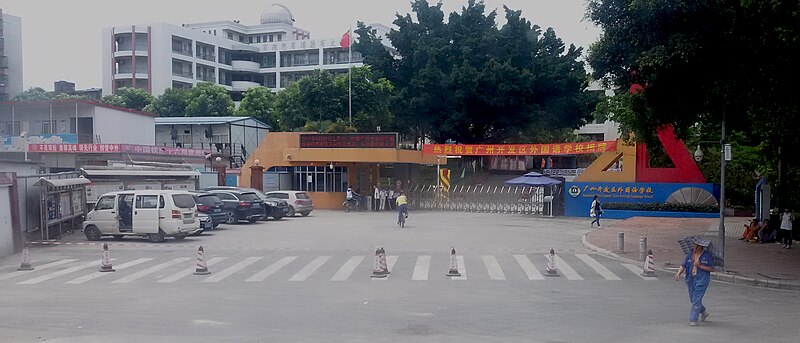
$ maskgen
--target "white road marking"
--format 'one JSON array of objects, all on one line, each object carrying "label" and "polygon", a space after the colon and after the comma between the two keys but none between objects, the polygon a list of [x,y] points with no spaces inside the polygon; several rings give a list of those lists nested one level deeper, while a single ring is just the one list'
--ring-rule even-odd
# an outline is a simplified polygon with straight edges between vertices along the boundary
[{"label": "white road marking", "polygon": [[412,276],[412,280],[427,280],[429,272],[431,255],[424,255],[422,256],[418,256],[414,270]]},{"label": "white road marking", "polygon": [[[100,277],[104,275],[110,275],[110,272],[99,272],[99,271],[65,282],[68,284],[81,284]],[[154,259],[152,258],[141,258],[139,259],[122,264],[112,267],[116,270],[122,270],[132,266],[134,266]]]},{"label": "white road marking", "polygon": [[19,284],[36,284],[43,281],[49,280],[54,278],[72,273],[77,271],[89,268],[95,266],[99,267],[101,263],[99,260],[75,266],[62,270],[43,275],[35,278],[31,279],[18,283]]},{"label": "white road marking", "polygon": [[485,265],[489,274],[490,279],[495,280],[506,280],[506,278],[502,270],[502,269],[494,255],[483,255],[482,257]]},{"label": "white road marking", "polygon": [[331,281],[346,281],[362,261],[366,258],[363,256],[352,256],[337,272],[332,278]]},{"label": "white road marking", "polygon": [[514,255],[514,257],[517,261],[520,266],[526,274],[529,280],[543,280],[544,277],[526,255]]},{"label": "white road marking", "polygon": [[244,260],[238,263],[219,272],[215,273],[208,277],[201,281],[203,282],[218,282],[235,273],[243,269],[249,265],[258,261],[264,257],[249,257]]},{"label": "white road marking", "polygon": [[297,258],[297,256],[288,256],[284,257],[247,279],[245,281],[249,282],[258,281],[262,281],[264,280],[279,270],[284,267]]},{"label": "white road marking", "polygon": [[586,254],[576,254],[575,256],[579,258],[602,276],[607,280],[622,280],[612,272],[609,269],[602,265],[597,261]]},{"label": "white road marking", "polygon": [[319,256],[307,265],[297,273],[288,280],[290,281],[304,281],[331,258],[331,256]]},{"label": "white road marking", "polygon": [[111,282],[112,283],[129,283],[140,278],[145,276],[167,268],[174,265],[188,261],[191,258],[177,258],[170,261],[156,265],[151,267],[132,274],[126,276]]},{"label": "white road marking", "polygon": [[[163,283],[170,283],[175,282],[189,275],[193,274],[196,270],[196,266],[189,269],[187,269],[167,277],[161,279],[156,282]],[[206,262],[206,266],[209,267],[223,260],[227,259],[227,257],[214,257]]]},{"label": "white road marking", "polygon": [[[583,280],[583,278],[570,266],[558,255],[555,255],[556,269],[569,280]],[[547,257],[548,255],[544,255]]]},{"label": "white road marking", "polygon": [[457,255],[456,259],[461,276],[457,277],[451,277],[451,280],[467,280],[467,276],[465,264],[463,255]]},{"label": "white road marking", "polygon": [[643,269],[635,265],[626,263],[622,263],[622,265],[635,274],[641,278],[645,280],[657,280],[657,278],[655,277],[647,277],[642,275]]},{"label": "white road marking", "polygon": [[40,266],[34,266],[35,269],[32,271],[14,271],[0,276],[0,280],[4,280],[13,278],[18,276],[25,275],[30,275],[31,273],[40,271],[44,270],[61,265],[73,262],[78,261],[78,259],[64,259],[56,261]]}]

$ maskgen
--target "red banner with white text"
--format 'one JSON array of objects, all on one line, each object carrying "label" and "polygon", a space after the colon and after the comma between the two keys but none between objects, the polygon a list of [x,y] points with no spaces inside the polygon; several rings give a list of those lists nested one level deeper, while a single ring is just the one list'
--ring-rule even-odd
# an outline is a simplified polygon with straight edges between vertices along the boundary
[{"label": "red banner with white text", "polygon": [[424,144],[422,150],[423,154],[468,156],[527,156],[550,155],[568,155],[598,153],[609,151],[616,151],[616,141],[598,141],[594,142],[561,143],[541,144]]}]

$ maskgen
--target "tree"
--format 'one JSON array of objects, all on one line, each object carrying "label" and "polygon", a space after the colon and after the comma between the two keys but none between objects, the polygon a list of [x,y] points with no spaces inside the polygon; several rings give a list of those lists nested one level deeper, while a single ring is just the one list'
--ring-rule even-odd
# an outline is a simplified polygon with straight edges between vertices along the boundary
[{"label": "tree", "polygon": [[187,100],[185,110],[187,116],[232,116],[234,113],[235,105],[227,91],[224,87],[208,82],[199,82],[187,92]]},{"label": "tree", "polygon": [[398,58],[392,57],[381,44],[379,39],[369,26],[359,25],[359,41],[355,45],[378,75],[387,77],[396,89],[393,109],[397,117],[398,128],[405,128],[404,132],[417,138],[428,137],[440,142],[451,139],[464,143],[530,141],[540,137],[540,133],[580,126],[588,118],[596,100],[583,92],[588,83],[588,77],[580,60],[581,50],[572,45],[567,47],[551,28],[543,30],[521,17],[521,12],[505,8],[506,24],[498,30],[495,10],[487,13],[483,2],[470,0],[461,11],[451,13],[446,23],[441,3],[431,6],[424,0],[417,0],[411,3],[417,21],[409,14],[397,16],[394,24],[399,28],[387,34]]},{"label": "tree", "polygon": [[145,107],[144,111],[158,114],[159,116],[166,117],[179,117],[186,116],[186,108],[188,100],[188,94],[187,90],[167,88],[164,93],[154,99],[151,104]]},{"label": "tree", "polygon": [[31,87],[18,95],[13,98],[14,101],[27,101],[44,100],[48,100],[52,99],[52,95],[51,95],[41,87]]},{"label": "tree", "polygon": [[264,87],[255,87],[244,92],[243,97],[237,110],[236,114],[240,116],[249,116],[257,119],[269,125],[272,129],[276,131],[280,129],[279,123],[274,108],[276,96],[268,89]]},{"label": "tree", "polygon": [[132,109],[140,111],[153,102],[154,97],[143,89],[124,87],[117,90],[115,94],[104,96],[101,101],[102,103],[114,106]]},{"label": "tree", "polygon": [[720,125],[724,118],[728,132],[745,134],[747,146],[758,147],[759,161],[749,167],[766,173],[771,181],[777,180],[778,205],[800,204],[800,197],[796,191],[800,174],[787,172],[796,170],[800,160],[797,154],[786,154],[789,148],[800,144],[794,123],[800,122],[800,102],[797,98],[799,71],[795,64],[800,56],[800,2],[784,0],[742,1],[707,0],[696,1],[590,0],[587,16],[604,30],[604,34],[591,48],[588,60],[594,71],[594,77],[624,90],[635,84],[643,85],[644,91],[631,97],[630,110],[637,115],[628,117],[625,123],[641,140],[652,141],[654,132],[660,125],[673,124],[681,136],[686,137],[695,129],[703,139],[719,139]]}]

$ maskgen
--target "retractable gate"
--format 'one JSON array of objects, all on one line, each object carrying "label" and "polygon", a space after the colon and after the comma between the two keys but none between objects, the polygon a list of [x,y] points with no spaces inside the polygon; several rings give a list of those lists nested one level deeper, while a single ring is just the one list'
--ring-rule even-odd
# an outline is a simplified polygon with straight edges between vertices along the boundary
[{"label": "retractable gate", "polygon": [[544,187],[496,186],[466,186],[462,185],[451,187],[449,191],[440,190],[434,185],[415,185],[409,192],[410,204],[413,209],[428,210],[497,213],[542,214],[544,206]]}]

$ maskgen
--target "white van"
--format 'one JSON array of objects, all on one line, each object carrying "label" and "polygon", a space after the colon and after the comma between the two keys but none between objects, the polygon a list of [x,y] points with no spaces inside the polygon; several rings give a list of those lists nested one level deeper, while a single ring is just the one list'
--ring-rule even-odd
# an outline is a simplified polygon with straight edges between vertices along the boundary
[{"label": "white van", "polygon": [[200,230],[200,224],[196,205],[191,194],[186,191],[158,190],[131,190],[106,193],[100,196],[92,211],[87,214],[83,227],[83,231],[88,240],[94,241],[98,240],[103,236],[111,235],[118,239],[128,236],[145,236],[152,242],[161,242],[168,236],[179,240]]}]

